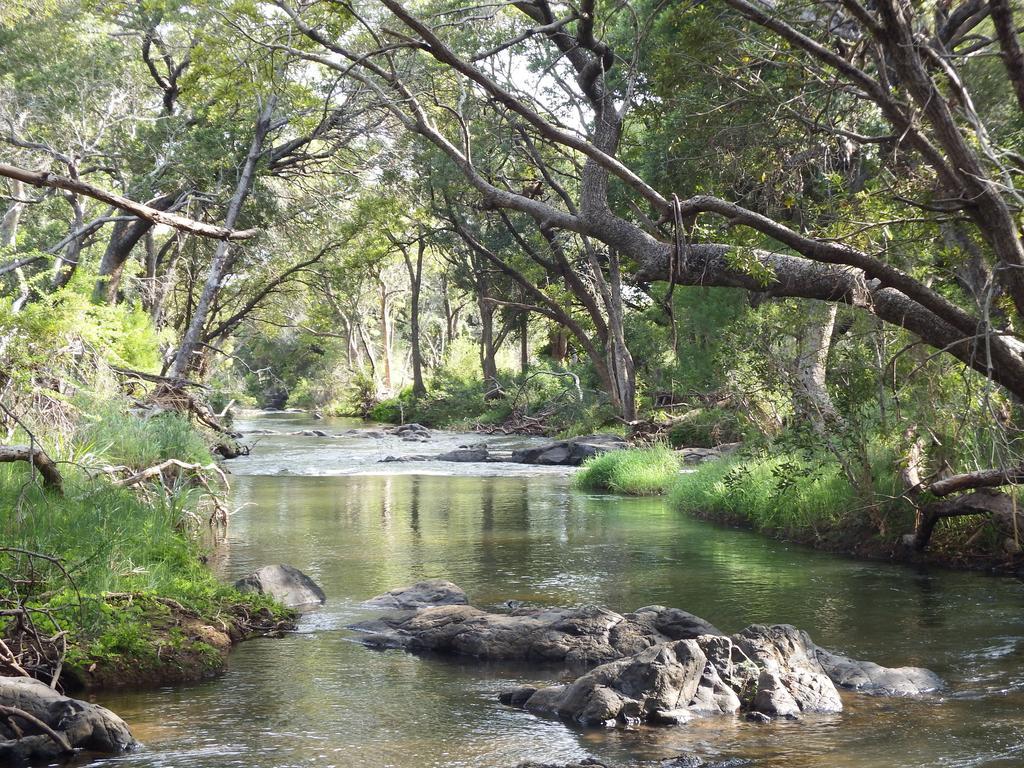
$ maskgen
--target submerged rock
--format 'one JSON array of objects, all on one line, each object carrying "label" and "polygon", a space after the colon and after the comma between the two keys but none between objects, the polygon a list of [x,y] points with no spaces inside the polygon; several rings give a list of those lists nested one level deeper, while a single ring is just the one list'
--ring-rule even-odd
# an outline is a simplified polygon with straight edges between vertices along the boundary
[{"label": "submerged rock", "polygon": [[465,591],[452,582],[442,579],[428,579],[406,587],[393,590],[365,601],[363,605],[369,607],[391,609],[416,610],[430,606],[449,605],[464,605],[469,603]]},{"label": "submerged rock", "polygon": [[[80,749],[109,754],[123,753],[135,747],[136,743],[124,721],[114,713],[98,705],[63,696],[40,681],[22,677],[0,677],[0,705],[22,711],[36,718],[58,733],[72,749]],[[11,714],[0,719],[0,765],[15,766],[37,761],[51,761],[66,755],[66,750],[36,724],[19,716]],[[18,731],[10,725],[16,723]]]},{"label": "submerged rock", "polygon": [[937,691],[945,685],[940,677],[932,671],[923,668],[913,667],[886,668],[872,662],[856,660],[815,647],[817,659],[826,673],[835,684],[841,687],[868,694],[894,696],[915,695]]},{"label": "submerged rock", "polygon": [[289,565],[279,564],[265,566],[235,582],[235,588],[242,592],[255,592],[269,595],[287,607],[298,607],[322,604],[326,599],[325,593],[312,579],[300,570]]},{"label": "submerged rock", "polygon": [[440,454],[435,459],[439,461],[456,462],[485,462],[489,460],[489,450],[485,447],[480,448],[460,448]]}]

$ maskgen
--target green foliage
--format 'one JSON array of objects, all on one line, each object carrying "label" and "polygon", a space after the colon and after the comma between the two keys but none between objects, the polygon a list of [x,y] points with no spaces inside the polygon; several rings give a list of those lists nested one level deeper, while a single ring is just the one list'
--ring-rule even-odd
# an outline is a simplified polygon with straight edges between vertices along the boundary
[{"label": "green foliage", "polygon": [[673,423],[667,434],[668,442],[674,447],[694,447],[711,448],[722,444],[741,441],[744,436],[744,427],[741,417],[733,411],[722,408],[703,408],[689,411],[679,420]]},{"label": "green foliage", "polygon": [[681,464],[678,454],[663,445],[650,448],[612,451],[588,460],[573,480],[573,486],[582,489],[608,491],[636,496],[662,495],[670,488],[678,476]]}]

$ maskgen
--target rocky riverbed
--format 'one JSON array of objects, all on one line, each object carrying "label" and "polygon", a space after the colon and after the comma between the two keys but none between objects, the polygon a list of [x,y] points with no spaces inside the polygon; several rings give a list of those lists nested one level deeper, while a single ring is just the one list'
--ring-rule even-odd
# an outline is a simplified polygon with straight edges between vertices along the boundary
[{"label": "rocky riverbed", "polygon": [[804,713],[834,713],[844,709],[839,688],[875,695],[916,696],[940,690],[944,682],[930,670],[914,667],[889,668],[839,655],[816,645],[807,633],[789,625],[754,625],[729,636],[705,620],[675,607],[647,606],[623,615],[595,605],[576,608],[518,608],[501,614],[468,606],[464,591],[447,581],[422,582],[372,599],[366,604],[400,609],[350,625],[368,646],[445,654],[488,660],[525,660],[590,669],[572,680],[542,687],[520,686],[500,693],[502,703],[538,714],[571,720],[586,726],[613,726],[643,723],[680,725],[700,716],[745,714],[750,719],[767,721],[773,718],[799,719]]}]

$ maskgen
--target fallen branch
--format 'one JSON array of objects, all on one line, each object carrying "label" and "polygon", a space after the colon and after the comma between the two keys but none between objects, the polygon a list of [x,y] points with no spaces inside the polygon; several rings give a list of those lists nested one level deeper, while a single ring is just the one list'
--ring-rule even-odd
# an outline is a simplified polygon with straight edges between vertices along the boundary
[{"label": "fallen branch", "polygon": [[43,479],[44,487],[47,487],[62,495],[63,491],[63,479],[55,463],[42,449],[32,446],[0,446],[0,463],[7,463],[17,461],[26,461],[33,465]]},{"label": "fallen branch", "polygon": [[988,490],[981,490],[924,506],[920,510],[918,523],[915,527],[915,532],[909,538],[914,550],[921,551],[925,549],[937,524],[941,519],[973,515],[986,515],[992,518],[1002,519],[1016,525],[1016,510],[1012,498],[1005,494]]},{"label": "fallen branch", "polygon": [[931,494],[938,497],[944,497],[961,490],[972,490],[980,488],[990,488],[1015,484],[1024,483],[1024,465],[1013,468],[981,470],[953,475],[934,482],[927,486],[927,491]]},{"label": "fallen branch", "polygon": [[[163,479],[164,471],[171,468],[199,473],[210,471],[218,475],[225,488],[229,487],[228,481],[223,471],[214,464],[204,465],[196,463],[188,463],[175,459],[170,459],[142,470],[126,478],[115,480],[113,484],[119,487],[129,487],[145,481],[159,477]],[[207,485],[204,479],[203,484]],[[115,470],[120,468],[110,468]]]},{"label": "fallen branch", "polygon": [[133,214],[143,219],[204,237],[221,240],[242,240],[252,238],[259,231],[254,229],[239,231],[203,223],[180,215],[159,210],[117,194],[78,180],[44,171],[33,171],[0,163],[0,175],[39,187],[46,187],[65,190],[96,199]]}]

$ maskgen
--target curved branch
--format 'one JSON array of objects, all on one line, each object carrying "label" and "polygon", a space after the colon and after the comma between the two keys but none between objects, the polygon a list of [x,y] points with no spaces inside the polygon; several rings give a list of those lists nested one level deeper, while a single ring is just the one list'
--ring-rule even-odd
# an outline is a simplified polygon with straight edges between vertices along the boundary
[{"label": "curved branch", "polygon": [[257,230],[253,229],[240,231],[199,222],[177,214],[161,211],[115,193],[78,180],[44,171],[33,171],[0,163],[0,176],[9,178],[38,187],[46,187],[74,192],[109,204],[115,207],[133,214],[143,219],[204,237],[221,240],[242,240],[251,238],[257,234]]}]

